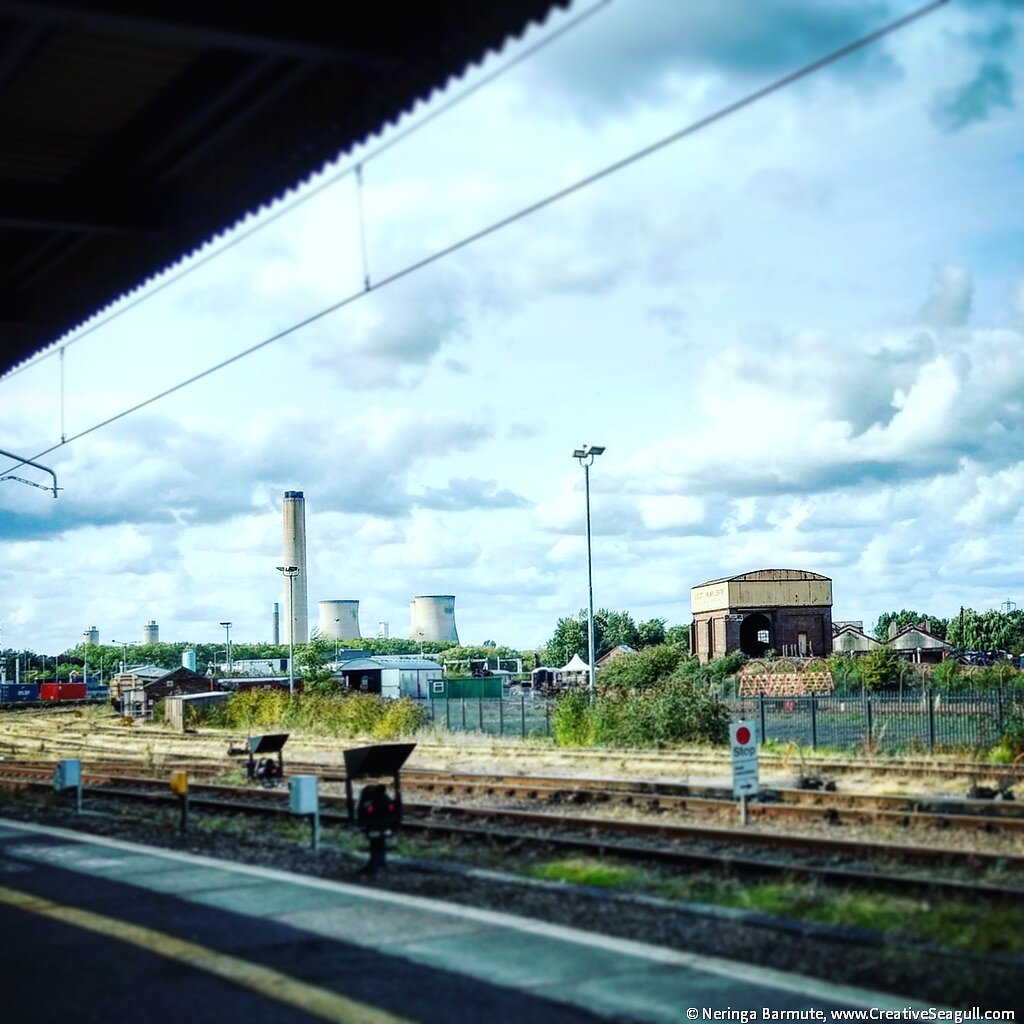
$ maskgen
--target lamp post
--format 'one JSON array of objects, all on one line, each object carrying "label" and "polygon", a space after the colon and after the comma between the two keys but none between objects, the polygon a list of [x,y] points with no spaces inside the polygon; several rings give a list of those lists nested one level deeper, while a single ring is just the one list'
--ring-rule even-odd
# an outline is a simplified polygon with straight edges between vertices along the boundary
[{"label": "lamp post", "polygon": [[122,648],[121,673],[124,674],[126,670],[127,648],[130,645],[134,645],[135,642],[120,642],[115,640],[111,640],[112,644],[121,646]]},{"label": "lamp post", "polygon": [[232,670],[232,657],[230,639],[230,629],[233,623],[229,621],[223,621],[219,624],[226,629],[226,657],[227,673],[230,677]]},{"label": "lamp post", "polygon": [[299,572],[299,567],[292,565],[287,566],[276,566],[277,570],[283,573],[288,580],[288,602],[289,664],[289,691],[290,697],[294,697],[294,631],[293,598],[294,580]]},{"label": "lamp post", "polygon": [[84,641],[83,646],[83,677],[88,690],[88,639],[90,635],[89,630],[83,632]]},{"label": "lamp post", "polygon": [[596,658],[594,632],[591,525],[590,508],[589,469],[596,457],[606,451],[604,446],[583,445],[574,451],[573,455],[584,469],[585,481],[586,525],[588,585],[588,642],[589,664],[589,694],[591,703],[595,701],[596,687]]}]

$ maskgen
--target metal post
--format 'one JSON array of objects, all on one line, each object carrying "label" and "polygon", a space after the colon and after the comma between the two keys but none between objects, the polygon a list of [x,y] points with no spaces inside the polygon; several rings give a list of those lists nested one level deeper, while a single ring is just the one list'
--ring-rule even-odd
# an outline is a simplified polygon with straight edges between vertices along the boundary
[{"label": "metal post", "polygon": [[935,714],[934,693],[930,688],[927,692],[928,720],[928,733],[929,749],[933,751],[935,744]]},{"label": "metal post", "polygon": [[484,732],[482,686],[481,684],[481,691],[478,700],[478,722],[480,731]]},{"label": "metal post", "polygon": [[759,694],[759,736],[762,743],[767,739],[765,701],[765,695],[763,689]]},{"label": "metal post", "polygon": [[504,727],[504,695],[499,700],[499,737],[503,737]]},{"label": "metal post", "polygon": [[589,463],[584,461],[587,550],[588,586],[588,652],[589,696],[591,705],[595,702],[596,686],[596,666],[594,628],[591,525],[589,476]]},{"label": "metal post", "polygon": [[746,827],[748,820],[748,815],[747,802],[748,798],[746,794],[741,794],[740,799],[740,809],[741,813],[740,817],[741,821],[741,826]]},{"label": "metal post", "polygon": [[867,743],[871,745],[873,734],[872,709],[870,694],[865,690],[866,717],[867,737]]},{"label": "metal post", "polygon": [[811,693],[810,698],[811,726],[811,740],[812,749],[816,748],[817,744],[817,710],[816,706],[817,700],[815,693]]},{"label": "metal post", "polygon": [[289,585],[288,587],[289,597],[288,619],[289,623],[289,694],[290,698],[294,698],[294,625],[293,600],[294,574],[287,573]]},{"label": "metal post", "polygon": [[320,820],[319,809],[311,815],[312,821],[312,832],[311,847],[313,851],[318,851],[320,840]]},{"label": "metal post", "polygon": [[446,716],[446,730],[450,731],[450,695],[446,694],[445,702]]},{"label": "metal post", "polygon": [[462,730],[466,732],[466,705],[465,696],[460,697],[461,709],[461,720]]},{"label": "metal post", "polygon": [[525,720],[525,695],[521,695],[521,738],[525,739],[526,735]]}]

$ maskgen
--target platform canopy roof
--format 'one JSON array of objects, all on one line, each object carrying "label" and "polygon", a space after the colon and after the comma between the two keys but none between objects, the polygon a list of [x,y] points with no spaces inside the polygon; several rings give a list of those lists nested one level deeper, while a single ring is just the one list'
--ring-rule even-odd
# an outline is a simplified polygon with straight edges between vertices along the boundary
[{"label": "platform canopy roof", "polygon": [[254,211],[276,200],[328,162],[375,134],[473,64],[569,0],[438,0],[417,4],[324,4],[298,0],[288,5],[157,0],[0,0],[0,349],[2,375]]}]

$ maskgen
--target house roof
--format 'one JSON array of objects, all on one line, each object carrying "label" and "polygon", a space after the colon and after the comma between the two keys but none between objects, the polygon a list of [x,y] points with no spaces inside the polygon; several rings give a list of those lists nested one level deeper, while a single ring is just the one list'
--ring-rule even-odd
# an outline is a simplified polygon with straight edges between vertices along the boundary
[{"label": "house roof", "polygon": [[569,0],[441,0],[415,5],[348,4],[341,17],[331,5],[295,0],[287,6],[199,2],[195,0],[78,0],[74,3],[2,3],[0,16],[0,373],[6,372],[301,183],[329,162],[382,130],[472,65]]},{"label": "house roof", "polygon": [[773,582],[798,581],[824,581],[831,582],[831,578],[810,571],[794,569],[761,569],[721,578],[709,580],[696,586],[700,587],[729,582],[750,581]]}]

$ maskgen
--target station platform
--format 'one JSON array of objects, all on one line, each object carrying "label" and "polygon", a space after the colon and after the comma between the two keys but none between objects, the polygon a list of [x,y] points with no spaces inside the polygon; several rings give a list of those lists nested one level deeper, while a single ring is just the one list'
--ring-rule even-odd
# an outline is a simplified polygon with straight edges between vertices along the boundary
[{"label": "station platform", "polygon": [[3,1017],[7,1024],[67,1019],[82,1021],[269,1022],[339,1021],[372,1024],[480,1022],[530,1024],[615,1020],[674,1024],[711,1018],[709,1011],[755,1011],[760,1021],[763,1008],[795,1010],[851,1008],[907,1009],[913,1000],[834,985],[807,977],[586,932],[507,914],[0,818],[0,962],[3,968]]}]

